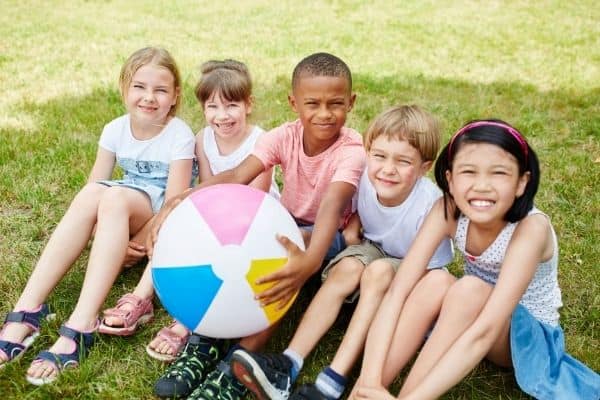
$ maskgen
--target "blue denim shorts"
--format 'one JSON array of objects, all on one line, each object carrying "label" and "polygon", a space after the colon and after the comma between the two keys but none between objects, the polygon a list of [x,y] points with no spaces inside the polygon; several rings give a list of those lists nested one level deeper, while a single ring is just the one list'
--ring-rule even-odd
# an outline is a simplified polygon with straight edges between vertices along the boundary
[{"label": "blue denim shorts", "polygon": [[160,209],[164,201],[165,189],[157,186],[146,183],[144,180],[140,179],[135,180],[131,179],[123,179],[121,180],[105,180],[97,181],[97,183],[110,187],[115,186],[125,187],[137,190],[147,195],[150,201],[153,212],[155,215]]},{"label": "blue denim shorts", "polygon": [[[327,252],[324,259],[324,262],[328,262],[333,258],[341,251],[346,248],[346,244],[342,234],[340,231],[337,231]],[[299,223],[298,226],[300,229],[312,232],[314,228],[314,225],[306,225]]]},{"label": "blue denim shorts", "polygon": [[511,353],[516,379],[519,386],[523,391],[537,399],[546,400],[574,399],[587,400],[600,400],[600,376],[591,369],[565,352],[563,331],[560,326],[552,326],[536,320],[525,307],[519,304],[513,312],[511,321],[510,334]]}]

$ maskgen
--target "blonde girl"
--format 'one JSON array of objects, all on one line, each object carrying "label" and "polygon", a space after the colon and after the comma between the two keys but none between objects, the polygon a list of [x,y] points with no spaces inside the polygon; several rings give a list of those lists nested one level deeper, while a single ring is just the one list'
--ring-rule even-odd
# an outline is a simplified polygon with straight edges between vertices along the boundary
[{"label": "blonde girl", "polygon": [[[8,315],[0,333],[0,363],[2,367],[24,353],[39,333],[40,321],[50,315],[45,300],[80,255],[94,232],[94,236],[82,289],[74,310],[59,330],[60,337],[48,350],[40,353],[28,369],[26,378],[31,384],[40,385],[54,381],[65,368],[77,366],[87,354],[94,341],[94,333],[98,327],[98,312],[120,270],[128,245],[129,238],[140,230],[160,208],[165,200],[185,190],[191,183],[194,154],[194,138],[189,126],[175,116],[180,102],[180,76],[174,60],[165,49],[149,47],[134,52],[125,62],[120,75],[120,89],[127,113],[105,125],[100,139],[96,159],[86,184],[76,196],[51,236],[14,308]],[[116,163],[123,169],[123,179],[111,180]]]}]

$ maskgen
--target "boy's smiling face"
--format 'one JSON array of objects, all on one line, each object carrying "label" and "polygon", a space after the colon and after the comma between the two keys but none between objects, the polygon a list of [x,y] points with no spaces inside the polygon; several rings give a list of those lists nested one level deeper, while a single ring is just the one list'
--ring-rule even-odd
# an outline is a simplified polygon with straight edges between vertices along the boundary
[{"label": "boy's smiling face", "polygon": [[409,196],[418,179],[425,175],[431,166],[433,162],[423,160],[418,150],[407,141],[380,135],[372,143],[367,156],[367,175],[375,190],[379,201],[383,206],[394,207],[403,203]]},{"label": "boy's smiling face", "polygon": [[326,149],[337,140],[341,129],[345,123],[347,113],[352,109],[356,96],[350,90],[348,80],[342,77],[326,76],[305,76],[300,78],[293,89],[293,94],[289,96],[290,105],[297,114],[304,128],[304,152],[310,156],[318,154]]}]

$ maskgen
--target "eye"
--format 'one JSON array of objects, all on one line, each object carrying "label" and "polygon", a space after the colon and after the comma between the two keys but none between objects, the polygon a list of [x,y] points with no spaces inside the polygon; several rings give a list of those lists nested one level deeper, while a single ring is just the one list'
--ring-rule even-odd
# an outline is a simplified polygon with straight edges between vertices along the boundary
[{"label": "eye", "polygon": [[143,89],[144,88],[143,85],[139,84],[133,84],[133,86],[132,84],[133,88],[139,89]]},{"label": "eye", "polygon": [[155,91],[163,93],[167,93],[167,90],[163,88],[159,88],[161,89],[158,89]]}]

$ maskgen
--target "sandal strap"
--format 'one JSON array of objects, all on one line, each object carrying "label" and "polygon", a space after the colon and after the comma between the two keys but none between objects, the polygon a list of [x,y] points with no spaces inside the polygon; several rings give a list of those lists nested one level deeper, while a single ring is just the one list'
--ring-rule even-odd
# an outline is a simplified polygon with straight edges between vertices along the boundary
[{"label": "sandal strap", "polygon": [[29,325],[35,330],[39,330],[40,320],[45,318],[50,314],[49,308],[47,304],[42,304],[37,311],[13,311],[8,313],[5,319],[5,324],[9,322],[19,323],[23,323]]},{"label": "sandal strap", "polygon": [[78,359],[80,352],[82,356],[86,356],[90,348],[95,342],[95,334],[94,336],[95,329],[90,332],[81,332],[69,327],[65,325],[62,325],[59,330],[59,335],[72,340],[76,345],[74,353]]},{"label": "sandal strap", "polygon": [[[129,327],[143,315],[150,312],[151,314],[153,311],[152,299],[144,299],[137,296],[132,293],[127,293],[118,300],[116,306],[112,308],[103,311],[104,317],[115,317],[123,319],[123,327]],[[125,310],[121,307],[125,304],[129,304],[135,307],[131,310]]]},{"label": "sandal strap", "polygon": [[65,354],[59,354],[53,353],[49,351],[43,351],[38,354],[33,362],[48,361],[56,367],[57,371],[62,371],[65,367],[74,366],[78,366],[80,359],[79,353],[76,349],[73,353]]},{"label": "sandal strap", "polygon": [[0,352],[3,352],[9,361],[13,359],[25,350],[27,348],[23,344],[19,343],[11,342],[4,340],[0,340]]}]

